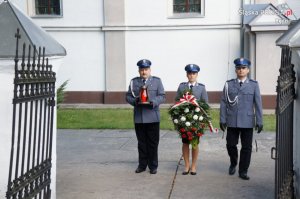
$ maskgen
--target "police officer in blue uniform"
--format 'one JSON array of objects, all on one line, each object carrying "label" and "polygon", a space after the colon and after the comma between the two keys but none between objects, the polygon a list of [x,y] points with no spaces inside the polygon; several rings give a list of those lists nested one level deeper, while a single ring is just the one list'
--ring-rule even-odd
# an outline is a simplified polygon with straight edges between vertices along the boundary
[{"label": "police officer in blue uniform", "polygon": [[[205,87],[206,86],[202,84],[197,82],[198,74],[200,70],[199,66],[195,64],[189,64],[185,66],[186,75],[188,79],[188,82],[184,82],[179,85],[177,92],[176,99],[174,100],[178,101],[181,98],[184,93],[183,92],[189,89],[193,90],[192,91],[192,94],[198,99],[203,100],[208,103],[208,96]],[[190,151],[189,148],[189,140],[186,138],[182,138],[182,144],[183,142],[182,149],[183,156],[185,163],[185,167],[183,172],[181,174],[186,175],[190,172],[191,175],[196,175],[197,166],[197,162],[199,150],[199,148],[192,149],[192,165],[190,165],[189,158]]]},{"label": "police officer in blue uniform", "polygon": [[[126,95],[126,101],[134,107],[134,117],[135,129],[138,142],[138,146],[139,164],[135,172],[138,173],[145,171],[147,166],[150,170],[150,174],[156,174],[158,166],[158,151],[160,123],[160,114],[159,105],[165,101],[165,93],[163,85],[161,79],[157,77],[151,75],[151,63],[148,59],[143,59],[137,62],[137,66],[139,67],[139,72],[140,76],[132,79],[129,86],[128,91]],[[149,104],[141,104],[139,98],[141,86],[147,86]]]},{"label": "police officer in blue uniform", "polygon": [[259,86],[258,82],[247,77],[251,63],[248,59],[242,58],[236,58],[234,61],[237,78],[229,80],[226,82],[224,87],[220,105],[220,127],[223,132],[227,127],[226,146],[230,160],[229,175],[233,175],[236,171],[236,167],[238,162],[238,151],[237,147],[239,136],[241,139],[241,146],[239,165],[239,177],[244,180],[249,180],[250,178],[247,174],[251,158],[253,134],[253,128],[257,128],[257,133],[261,132],[263,128],[262,109],[262,103]]}]

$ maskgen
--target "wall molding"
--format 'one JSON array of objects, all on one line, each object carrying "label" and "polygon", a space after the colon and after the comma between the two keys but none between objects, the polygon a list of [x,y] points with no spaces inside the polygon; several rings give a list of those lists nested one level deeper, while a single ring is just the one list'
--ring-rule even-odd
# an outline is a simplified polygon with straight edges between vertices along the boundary
[{"label": "wall molding", "polygon": [[197,30],[216,29],[240,29],[240,24],[208,24],[204,25],[148,25],[128,26],[103,26],[102,29],[104,31],[143,31],[162,30]]},{"label": "wall molding", "polygon": [[218,29],[240,29],[240,24],[208,24],[204,25],[148,25],[124,26],[120,25],[108,26],[94,25],[96,26],[43,26],[41,27],[47,31],[53,31],[57,32],[61,31],[63,32],[84,31],[143,31],[164,30],[197,30]]},{"label": "wall molding", "polygon": [[98,32],[102,31],[102,26],[42,26],[43,29],[49,32]]}]

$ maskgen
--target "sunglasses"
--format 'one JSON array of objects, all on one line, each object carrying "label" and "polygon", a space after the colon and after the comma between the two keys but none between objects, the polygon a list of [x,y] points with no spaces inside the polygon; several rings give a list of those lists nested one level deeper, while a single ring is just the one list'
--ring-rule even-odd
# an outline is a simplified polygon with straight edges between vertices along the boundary
[{"label": "sunglasses", "polygon": [[247,68],[248,67],[236,67],[236,70],[240,70],[243,69],[243,70]]}]

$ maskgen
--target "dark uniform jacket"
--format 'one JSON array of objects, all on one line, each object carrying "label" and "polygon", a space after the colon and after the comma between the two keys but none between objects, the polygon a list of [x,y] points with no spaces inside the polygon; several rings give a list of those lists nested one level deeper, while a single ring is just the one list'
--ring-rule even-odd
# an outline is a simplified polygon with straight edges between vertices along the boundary
[{"label": "dark uniform jacket", "polygon": [[228,127],[239,128],[253,128],[256,124],[261,125],[263,124],[262,117],[262,103],[259,86],[258,82],[247,78],[241,87],[237,79],[232,79],[227,81],[224,87],[220,105],[220,123],[226,123]]},{"label": "dark uniform jacket", "polygon": [[165,93],[163,85],[160,78],[154,76],[150,76],[146,82],[146,86],[148,90],[148,96],[149,100],[152,104],[152,106],[148,105],[137,105],[136,102],[136,98],[139,97],[140,88],[144,84],[141,77],[136,77],[131,80],[128,91],[126,95],[126,101],[133,106],[134,106],[134,122],[137,123],[149,123],[160,122],[160,116],[159,105],[165,102]]}]

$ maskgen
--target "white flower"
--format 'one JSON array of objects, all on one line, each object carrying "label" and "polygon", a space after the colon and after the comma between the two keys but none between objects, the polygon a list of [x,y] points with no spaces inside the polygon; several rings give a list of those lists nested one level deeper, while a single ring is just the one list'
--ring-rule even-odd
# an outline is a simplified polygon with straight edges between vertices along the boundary
[{"label": "white flower", "polygon": [[186,119],[183,115],[180,119],[182,121],[186,121]]},{"label": "white flower", "polygon": [[172,121],[176,124],[179,122],[177,121],[179,120],[175,119]]},{"label": "white flower", "polygon": [[199,121],[202,121],[204,119],[203,116],[200,116],[199,119]]},{"label": "white flower", "polygon": [[198,119],[198,115],[194,115],[193,118],[195,120],[197,120]]},{"label": "white flower", "polygon": [[187,113],[189,112],[189,109],[187,108],[185,108],[184,112]]},{"label": "white flower", "polygon": [[188,127],[192,124],[189,122],[187,122],[184,124]]},{"label": "white flower", "polygon": [[199,112],[200,110],[200,108],[198,106],[195,110],[195,112]]}]

